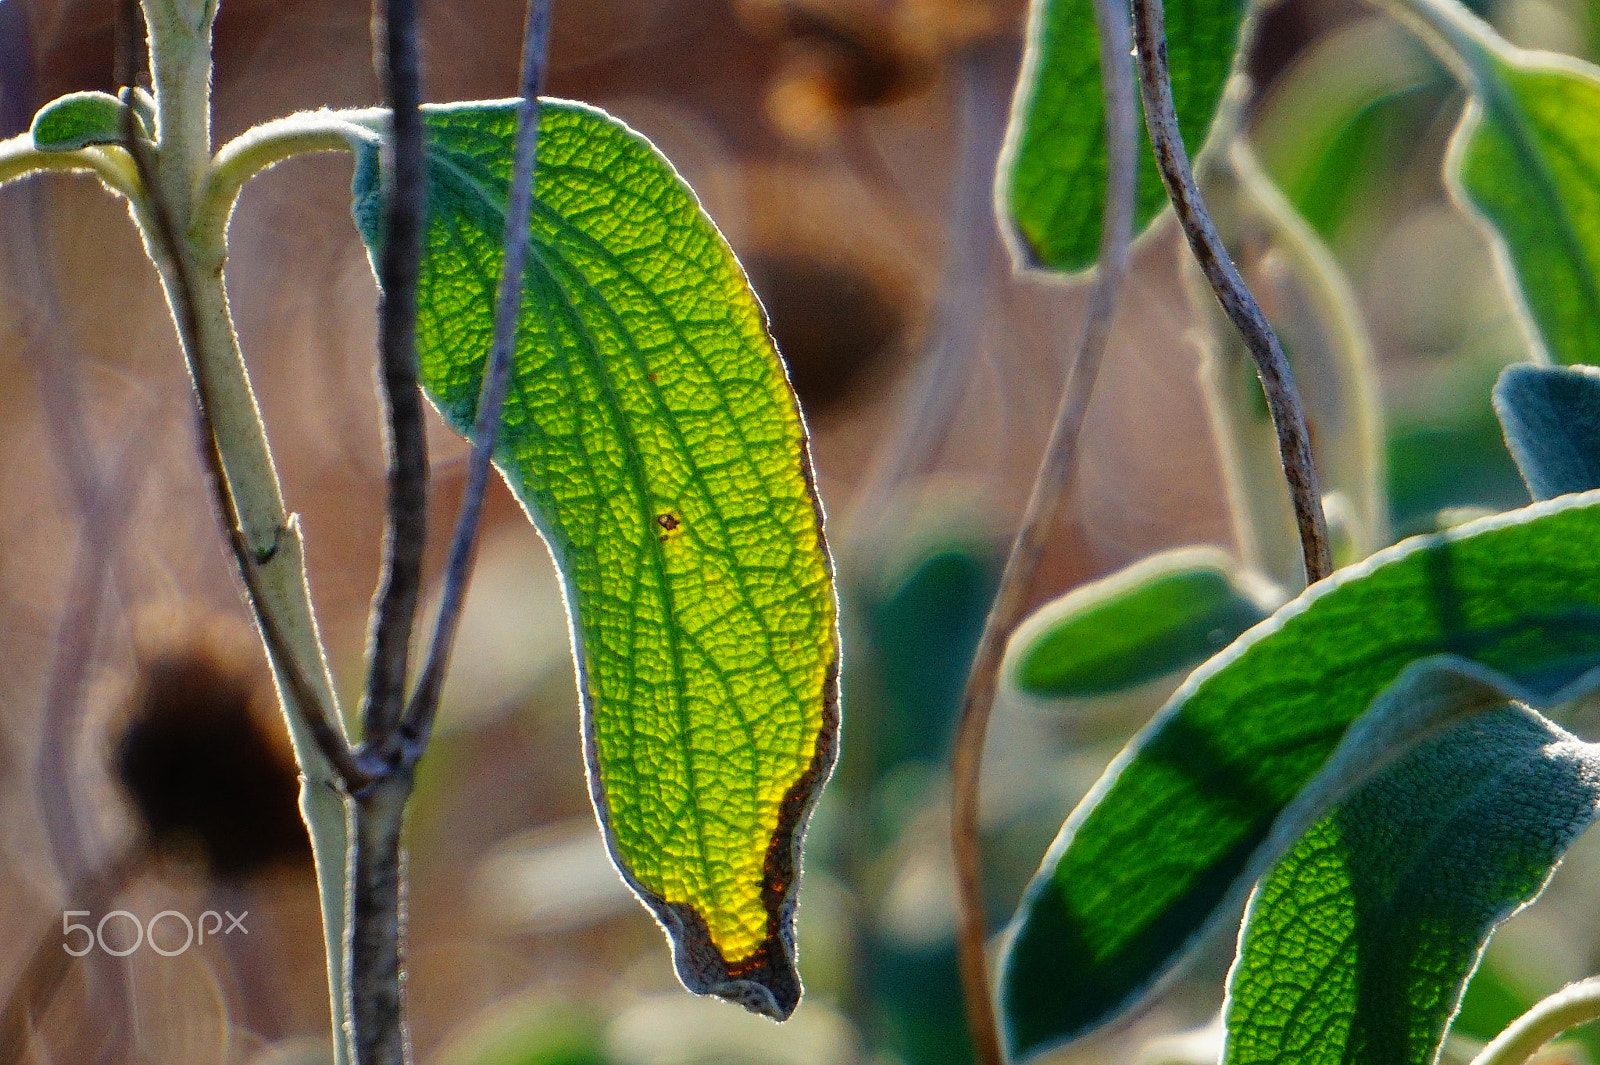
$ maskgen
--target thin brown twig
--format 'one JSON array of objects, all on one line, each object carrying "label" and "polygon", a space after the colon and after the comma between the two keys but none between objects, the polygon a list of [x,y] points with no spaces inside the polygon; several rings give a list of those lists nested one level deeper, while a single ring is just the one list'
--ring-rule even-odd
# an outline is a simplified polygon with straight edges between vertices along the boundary
[{"label": "thin brown twig", "polygon": [[368,681],[362,708],[363,732],[360,762],[373,768],[374,782],[355,793],[351,824],[348,970],[350,974],[351,1046],[357,1065],[404,1065],[408,1046],[402,982],[404,919],[401,831],[413,777],[386,763],[373,763],[366,752],[390,746],[402,713],[426,531],[427,464],[416,345],[418,293],[426,217],[427,176],[421,103],[417,0],[385,0],[374,6],[374,28],[382,27],[382,45],[374,53],[391,111],[391,134],[384,142],[385,233],[380,268],[380,373],[389,426],[388,514],[383,578],[374,604]]},{"label": "thin brown twig", "polygon": [[494,328],[476,415],[466,485],[447,564],[440,613],[418,683],[396,728],[369,732],[361,754],[364,763],[374,766],[378,779],[354,795],[350,959],[354,1053],[358,1065],[402,1065],[407,1056],[401,976],[404,931],[402,827],[416,765],[427,745],[474,558],[484,496],[509,378],[528,249],[533,177],[537,157],[539,100],[548,45],[550,12],[548,0],[530,0],[526,18],[522,72],[522,102],[519,112]]},{"label": "thin brown twig", "polygon": [[428,483],[427,450],[416,346],[416,314],[426,215],[427,181],[421,99],[416,0],[387,0],[383,19],[385,47],[377,52],[392,119],[392,134],[383,141],[389,179],[383,183],[385,235],[381,257],[379,329],[381,391],[387,415],[388,469],[387,528],[383,574],[374,603],[369,671],[362,712],[364,742],[382,745],[399,720],[404,703],[411,637],[421,588],[426,531]]},{"label": "thin brown twig", "polygon": [[407,749],[403,757],[414,765],[428,742],[476,553],[477,533],[510,376],[527,257],[538,144],[539,96],[543,84],[550,29],[550,0],[530,0],[526,19],[521,78],[521,100],[504,238],[503,265],[498,288],[493,334],[473,428],[473,445],[464,493],[450,549],[438,618],[428,656],[400,729]]},{"label": "thin brown twig", "polygon": [[[198,360],[193,365],[194,400],[202,453],[214,497],[254,615],[271,658],[288,688],[290,712],[302,717],[322,753],[349,787],[357,787],[368,778],[356,763],[351,749],[332,721],[330,712],[295,659],[274,617],[262,607],[264,593],[256,567],[259,561],[246,543],[234,497],[229,484],[211,412],[208,380],[203,366]],[[177,282],[173,307],[180,340],[191,351],[198,342],[198,314],[190,268],[179,241],[171,211],[158,185],[148,146],[140,139],[132,104],[132,71],[118,71],[123,104],[123,143],[139,173],[153,235]],[[138,49],[135,41],[123,55],[130,56]],[[138,21],[130,17],[125,24],[136,27]]]},{"label": "thin brown twig", "polygon": [[1079,438],[1128,268],[1135,192],[1137,133],[1127,8],[1123,0],[1095,0],[1105,101],[1108,161],[1103,227],[1097,271],[1076,358],[1065,384],[1047,445],[971,665],[959,713],[952,769],[952,838],[958,893],[958,956],[974,1053],[980,1065],[1002,1065],[1004,1059],[986,961],[987,924],[984,905],[978,816],[982,756],[1006,641],[1026,611],[1033,581],[1077,464]]},{"label": "thin brown twig", "polygon": [[1133,21],[1146,122],[1161,174],[1188,244],[1220,303],[1252,354],[1277,434],[1280,456],[1298,527],[1308,585],[1326,577],[1332,570],[1330,547],[1320,488],[1304,413],[1291,370],[1279,340],[1235,266],[1213,224],[1196,183],[1178,125],[1169,75],[1162,0],[1132,0]]}]

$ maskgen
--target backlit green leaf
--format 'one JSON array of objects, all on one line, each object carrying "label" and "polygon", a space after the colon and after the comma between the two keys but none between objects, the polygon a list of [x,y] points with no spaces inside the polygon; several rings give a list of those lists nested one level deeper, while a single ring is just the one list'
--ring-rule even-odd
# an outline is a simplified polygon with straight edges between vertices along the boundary
[{"label": "backlit green leaf", "polygon": [[[1092,0],[1032,0],[1027,47],[997,177],[1000,218],[1018,265],[1071,273],[1092,265],[1097,257],[1107,177],[1104,101]],[[1200,148],[1216,115],[1240,39],[1244,7],[1240,0],[1168,0],[1165,10],[1173,96],[1184,141],[1192,153]],[[1141,232],[1166,204],[1166,195],[1149,143],[1143,136],[1138,168],[1135,230]]]},{"label": "backlit green leaf", "polygon": [[1500,376],[1493,393],[1494,405],[1509,447],[1535,500],[1600,488],[1600,368],[1589,366],[1556,367],[1522,363],[1509,366]]},{"label": "backlit green leaf", "polygon": [[[667,928],[684,984],[781,1018],[799,1001],[792,927],[803,827],[834,758],[837,728],[835,602],[802,421],[753,294],[738,263],[688,187],[647,141],[609,116],[583,105],[550,100],[543,107],[530,253],[512,384],[496,456],[499,468],[547,541],[563,576],[573,627],[592,793],[608,844],[623,876]],[[449,422],[462,432],[471,426],[490,332],[517,113],[510,101],[428,109],[430,192],[417,336],[425,388]],[[381,219],[376,145],[362,151],[355,181],[355,214],[370,247]]]},{"label": "backlit green leaf", "polygon": [[[1197,671],[1121,756],[1067,822],[1025,896],[1003,959],[1002,1000],[1009,1044],[1019,1055],[1072,1039],[1131,1007],[1250,886],[1279,815],[1324,768],[1356,720],[1375,704],[1436,705],[1439,714],[1492,697],[1548,706],[1590,686],[1600,653],[1600,493],[1557,499],[1402,543],[1315,585]],[[1392,742],[1346,748],[1341,760],[1359,770],[1363,751],[1389,750]]]},{"label": "backlit green leaf", "polygon": [[1447,169],[1462,196],[1474,206],[1497,233],[1532,328],[1552,359],[1560,363],[1600,363],[1600,71],[1589,65],[1549,55],[1495,55],[1485,63],[1483,91],[1468,108],[1456,135]]},{"label": "backlit green leaf", "polygon": [[1565,850],[1600,811],[1600,749],[1578,740],[1528,709],[1507,707],[1453,726],[1368,783],[1309,832],[1255,889],[1230,981],[1224,1065],[1432,1065],[1465,985],[1493,928],[1539,894]]},{"label": "backlit green leaf", "polygon": [[1019,627],[1011,642],[1014,682],[1021,691],[1044,697],[1091,697],[1134,686],[1210,657],[1255,623],[1264,619],[1267,612],[1236,580],[1235,565],[1226,553],[1205,547],[1166,551],[1110,576],[1081,587],[1045,605]]},{"label": "backlit green leaf", "polygon": [[117,98],[103,92],[85,91],[68,94],[45,105],[33,118],[30,131],[36,148],[42,151],[72,151],[92,145],[121,143],[123,139],[122,120],[123,106]]}]

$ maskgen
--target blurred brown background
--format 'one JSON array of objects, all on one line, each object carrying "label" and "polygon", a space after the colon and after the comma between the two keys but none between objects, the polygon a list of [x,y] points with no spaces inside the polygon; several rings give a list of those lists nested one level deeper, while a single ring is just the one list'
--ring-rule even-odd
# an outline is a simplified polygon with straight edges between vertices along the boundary
[{"label": "blurred brown background", "polygon": [[[799,929],[808,1000],[783,1029],[678,989],[659,933],[607,866],[586,800],[564,619],[548,557],[507,493],[497,486],[437,745],[427,761],[411,825],[410,998],[419,1061],[456,1063],[952,1063],[967,1061],[954,980],[943,771],[952,702],[1004,541],[1020,508],[1081,318],[1083,287],[1013,277],[993,223],[990,188],[1026,17],[1017,0],[557,0],[550,92],[604,106],[651,137],[686,175],[749,268],[804,404],[843,585],[846,640],[845,758],[814,825]],[[313,1062],[327,1059],[327,1009],[315,896],[284,736],[197,463],[187,382],[157,285],[123,209],[88,178],[36,180],[0,191],[0,996],[30,993],[30,959],[57,949],[61,911],[248,911],[247,929],[169,958],[145,950],[73,961],[48,1006],[33,1014],[23,1061]],[[348,217],[349,159],[324,155],[288,162],[249,186],[233,225],[229,291],[290,504],[305,524],[314,594],[339,683],[354,701],[382,529],[382,464],[373,373],[375,283]],[[1351,276],[1383,370],[1394,520],[1404,532],[1442,506],[1512,506],[1518,489],[1487,416],[1487,383],[1523,346],[1481,235],[1445,198],[1438,165],[1460,101],[1440,89],[1358,168],[1363,183],[1327,235]],[[1091,413],[1077,482],[1035,596],[1042,599],[1166,546],[1231,540],[1215,448],[1196,377],[1195,315],[1179,281],[1177,243],[1166,222],[1142,242]],[[987,781],[994,914],[1006,914],[1055,829],[1122,740],[1157,706],[1170,681],[1094,707],[1000,706]],[[296,109],[375,103],[367,6],[343,0],[225,0],[217,27],[216,140]],[[1245,98],[1264,159],[1292,160],[1301,124],[1405,43],[1355,0],[1284,0],[1262,16],[1247,67],[1257,88]],[[100,0],[0,0],[0,137],[22,131],[36,106],[69,90],[111,87],[111,5]],[[425,4],[425,96],[434,101],[502,97],[514,91],[521,0]],[[1594,968],[1593,936],[1554,937],[1529,914],[1491,955],[1510,1001]],[[1082,1050],[1082,1059],[1131,1060],[1150,1035],[1202,1023],[1220,1000],[1220,955],[1136,1028]],[[1518,42],[1589,54],[1590,12],[1577,0],[1505,0],[1487,13]],[[463,446],[435,423],[433,529],[446,528],[459,494]],[[1593,913],[1593,880],[1563,871],[1554,891]]]}]

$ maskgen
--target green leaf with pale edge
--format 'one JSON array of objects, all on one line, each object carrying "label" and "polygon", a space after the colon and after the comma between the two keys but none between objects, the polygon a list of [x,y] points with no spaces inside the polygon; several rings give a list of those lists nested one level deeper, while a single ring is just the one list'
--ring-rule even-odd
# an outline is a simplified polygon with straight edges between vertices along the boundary
[{"label": "green leaf with pale edge", "polygon": [[1022,691],[1047,698],[1089,697],[1121,690],[1167,674],[1210,657],[1268,614],[1238,584],[1232,559],[1220,550],[1190,547],[1163,552],[1105,578],[1083,586],[1043,606],[1019,627],[1011,642],[1014,684]]},{"label": "green leaf with pale edge", "polygon": [[1493,406],[1502,426],[1508,446],[1534,499],[1543,499],[1600,488],[1600,368],[1589,366],[1555,367],[1520,362],[1503,370],[1493,390]]},{"label": "green leaf with pale edge", "polygon": [[[1592,687],[1600,650],[1600,493],[1562,498],[1402,543],[1318,583],[1194,673],[1157,717],[1126,749],[1069,819],[1030,886],[1009,935],[1002,964],[1002,1006],[1008,1044],[1024,1055],[1075,1038],[1129,1010],[1248,890],[1279,817],[1328,763],[1350,728],[1374,703],[1450,707],[1481,702],[1485,693],[1546,707]],[[1366,751],[1390,750],[1392,742],[1366,744]],[[1360,769],[1358,749],[1343,760]]]},{"label": "green leaf with pale edge", "polygon": [[[1069,272],[1091,267],[1097,258],[1107,177],[1104,101],[1092,0],[1033,0],[1025,56],[997,175],[998,212],[1015,260],[1022,266]],[[1245,7],[1240,0],[1168,0],[1165,10],[1173,96],[1184,141],[1192,154],[1203,144],[1218,110],[1240,40]],[[1135,232],[1143,230],[1167,204],[1166,194],[1146,134],[1141,133],[1135,213]]]},{"label": "green leaf with pale edge", "polygon": [[1503,251],[1531,325],[1552,359],[1562,364],[1600,363],[1600,71],[1587,64],[1547,55],[1524,58],[1495,57],[1487,64],[1490,77],[1483,96],[1470,104],[1457,132],[1446,169],[1460,196],[1472,204],[1503,241]]},{"label": "green leaf with pale edge", "polygon": [[32,121],[30,131],[36,149],[43,151],[71,151],[98,144],[120,144],[123,139],[122,120],[123,106],[117,98],[103,92],[85,91],[68,94],[47,104],[37,112]]},{"label": "green leaf with pale edge", "polygon": [[1465,986],[1492,931],[1540,893],[1567,848],[1600,811],[1600,748],[1580,741],[1528,709],[1506,707],[1458,724],[1429,741],[1357,791],[1304,837],[1261,882],[1251,900],[1229,985],[1223,1065],[1432,1065]]},{"label": "green leaf with pale edge", "polygon": [[[834,760],[837,732],[835,599],[803,424],[756,299],[730,249],[671,165],[640,135],[595,108],[549,100],[543,109],[529,261],[513,377],[497,451],[499,469],[543,535],[562,573],[572,618],[591,790],[609,847],[624,877],[670,933],[678,973],[686,985],[782,1019],[800,998],[792,929],[803,826]],[[453,427],[470,431],[491,331],[516,117],[515,101],[428,107],[429,217],[420,292],[418,343],[425,389]],[[354,187],[357,223],[373,248],[381,215],[376,144],[361,151]]]}]

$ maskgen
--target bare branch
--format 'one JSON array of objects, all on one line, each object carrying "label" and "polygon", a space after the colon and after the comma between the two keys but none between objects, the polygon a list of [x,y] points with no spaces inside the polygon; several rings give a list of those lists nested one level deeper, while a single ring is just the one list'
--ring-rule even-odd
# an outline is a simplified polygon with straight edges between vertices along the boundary
[{"label": "bare branch", "polygon": [[431,730],[476,553],[477,533],[510,374],[526,264],[538,144],[539,96],[543,84],[550,26],[550,0],[529,0],[522,59],[520,108],[504,240],[503,265],[498,288],[494,327],[473,428],[473,446],[464,493],[451,545],[442,593],[440,613],[427,659],[401,725],[405,759],[413,765],[425,748]]},{"label": "bare branch", "polygon": [[[440,616],[416,690],[397,721],[398,705],[380,705],[378,698],[399,700],[401,694],[390,686],[404,681],[404,649],[398,644],[375,648],[362,762],[373,767],[378,779],[354,795],[350,956],[354,1052],[359,1065],[402,1065],[407,1057],[401,970],[404,937],[402,827],[414,771],[432,725],[472,563],[488,474],[509,378],[526,258],[538,129],[539,101],[549,29],[549,0],[530,0],[526,23],[522,74],[523,96],[516,141],[495,325],[479,400],[467,484],[447,563]],[[393,50],[415,52],[414,20],[409,41],[398,39],[394,20],[403,7],[411,19],[410,0],[390,0],[388,33],[392,74],[408,59]],[[415,270],[413,265],[406,342],[410,351],[410,394],[415,395]],[[399,514],[392,514],[392,548],[399,537]],[[385,317],[399,313],[398,302],[386,298]],[[396,242],[391,228],[385,257]],[[406,611],[415,611],[415,588]],[[384,624],[379,623],[378,638],[385,638]],[[380,662],[380,651],[392,657]],[[385,593],[394,589],[393,575]]]},{"label": "bare branch", "polygon": [[1326,577],[1332,570],[1330,548],[1320,489],[1303,408],[1281,343],[1231,260],[1213,224],[1194,179],[1178,125],[1169,76],[1162,0],[1132,0],[1139,70],[1147,125],[1158,164],[1177,216],[1193,254],[1222,306],[1251,352],[1277,432],[1280,455],[1297,522],[1308,584]]},{"label": "bare branch", "polygon": [[387,416],[389,457],[386,543],[383,573],[374,604],[368,680],[362,712],[364,742],[383,745],[397,723],[403,706],[411,637],[421,586],[421,569],[426,536],[427,454],[415,337],[419,278],[426,218],[427,176],[421,106],[416,0],[387,0],[382,21],[385,47],[377,53],[392,116],[392,134],[385,142],[385,233],[380,266],[380,379]]},{"label": "bare branch", "polygon": [[953,762],[952,837],[958,892],[958,958],[975,1054],[980,1065],[1001,1065],[1003,1060],[985,953],[987,926],[982,893],[982,870],[978,820],[981,767],[987,729],[1006,643],[1024,613],[1045,546],[1077,465],[1079,438],[1128,267],[1135,193],[1137,130],[1127,8],[1123,0],[1095,0],[1107,124],[1108,171],[1103,226],[1097,271],[1076,359],[1069,374],[1023,518],[1008,557],[969,672],[958,719]]}]

